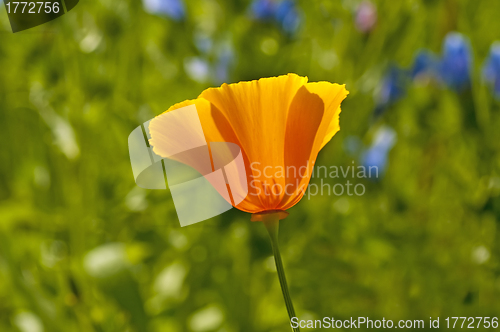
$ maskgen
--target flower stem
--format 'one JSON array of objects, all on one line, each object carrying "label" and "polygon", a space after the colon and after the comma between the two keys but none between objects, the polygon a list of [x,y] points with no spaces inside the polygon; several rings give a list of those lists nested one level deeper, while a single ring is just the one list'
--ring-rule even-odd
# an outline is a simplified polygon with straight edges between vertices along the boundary
[{"label": "flower stem", "polygon": [[[274,219],[263,221],[263,222],[270,236],[271,240],[274,257],[281,288],[285,302],[290,321],[296,316],[292,301],[290,296],[285,274],[281,257],[279,249],[278,239],[279,223],[279,219]],[[300,332],[299,326],[291,329],[295,332]]]}]

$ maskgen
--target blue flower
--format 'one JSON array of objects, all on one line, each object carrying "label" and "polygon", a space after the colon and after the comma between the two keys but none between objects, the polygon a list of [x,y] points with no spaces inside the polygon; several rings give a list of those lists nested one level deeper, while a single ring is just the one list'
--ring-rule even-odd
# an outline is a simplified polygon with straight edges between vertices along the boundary
[{"label": "blue flower", "polygon": [[254,1],[253,1],[250,8],[253,16],[257,19],[262,20],[268,20],[273,19],[276,11],[276,3],[272,0],[256,0]]},{"label": "blue flower", "polygon": [[484,65],[483,70],[483,75],[486,81],[492,85],[495,96],[498,99],[500,99],[500,43],[497,42],[491,46],[490,53]]},{"label": "blue flower", "polygon": [[386,74],[383,79],[381,89],[376,103],[375,116],[378,116],[384,112],[386,108],[398,100],[404,95],[407,78],[407,72],[395,66],[391,66]]},{"label": "blue flower", "polygon": [[230,43],[226,43],[221,49],[218,56],[215,67],[215,78],[218,83],[223,83],[228,81],[229,77],[229,71],[234,59],[234,53]]},{"label": "blue flower", "polygon": [[429,76],[433,76],[437,75],[439,65],[439,61],[436,56],[429,51],[425,50],[420,50],[417,54],[415,58],[414,63],[411,70],[411,76],[413,80],[418,80],[423,77],[428,78]]},{"label": "blue flower", "polygon": [[361,161],[364,167],[368,170],[372,167],[376,167],[378,176],[382,176],[385,172],[387,166],[388,156],[389,152],[395,144],[397,140],[397,135],[395,131],[391,128],[387,126],[383,126],[376,132],[374,140],[371,146],[363,153],[361,157]]},{"label": "blue flower", "polygon": [[290,0],[283,0],[279,2],[271,0],[254,0],[251,5],[250,9],[252,16],[256,19],[266,21],[273,21],[280,25],[281,29],[287,33],[292,34],[296,32],[301,22],[301,17],[294,1]]},{"label": "blue flower", "polygon": [[443,53],[439,68],[440,76],[449,87],[458,90],[462,90],[470,86],[470,75],[472,59],[469,42],[464,38],[462,34],[456,33],[449,33],[446,37],[443,46]]},{"label": "blue flower", "polygon": [[191,79],[200,83],[204,83],[207,82],[210,76],[210,66],[207,60],[203,58],[199,57],[193,57],[184,59],[184,68],[187,74]]},{"label": "blue flower", "polygon": [[179,21],[185,18],[186,13],[185,8],[184,2],[181,0],[143,0],[143,4],[146,11],[151,14],[160,15],[165,15],[174,20]]},{"label": "blue flower", "polygon": [[[430,79],[434,79],[455,90],[460,91],[470,87],[472,60],[471,50],[468,42],[460,33],[449,33],[446,37],[443,43],[443,53],[441,58],[436,57],[433,53],[427,50],[421,50],[417,52],[412,67],[407,70],[392,66],[382,81],[381,90],[377,100],[375,111],[375,117],[384,112],[386,108],[403,96],[405,92],[407,82],[410,78],[414,81],[427,83]],[[498,91],[500,91],[500,82],[495,84],[499,86]]]},{"label": "blue flower", "polygon": [[198,50],[203,53],[205,54],[209,53],[213,46],[213,39],[207,34],[206,34],[198,32],[194,34],[194,43]]},{"label": "blue flower", "polygon": [[362,142],[360,138],[359,137],[350,135],[345,138],[343,144],[343,148],[350,156],[358,155],[362,147]]},{"label": "blue flower", "polygon": [[284,31],[290,34],[296,32],[300,24],[301,19],[296,7],[294,1],[288,0],[283,0],[278,4],[275,14],[275,19],[281,26]]}]

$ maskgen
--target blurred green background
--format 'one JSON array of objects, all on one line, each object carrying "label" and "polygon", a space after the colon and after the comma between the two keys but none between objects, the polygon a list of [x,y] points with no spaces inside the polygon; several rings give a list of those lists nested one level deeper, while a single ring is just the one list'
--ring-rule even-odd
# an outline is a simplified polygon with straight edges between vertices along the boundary
[{"label": "blurred green background", "polygon": [[[267,233],[262,225],[250,222],[250,215],[234,209],[211,220],[180,229],[170,192],[140,189],[134,182],[128,152],[127,137],[134,128],[180,101],[195,98],[205,87],[295,72],[314,81],[344,82],[351,93],[342,105],[341,130],[321,152],[317,164],[345,166],[363,163],[363,151],[370,148],[380,128],[391,128],[398,135],[394,147],[387,149],[387,167],[380,179],[349,179],[366,187],[365,195],[318,195],[303,199],[281,224],[280,237],[283,259],[297,315],[302,319],[365,317],[373,319],[424,319],[453,316],[500,316],[499,217],[500,213],[500,106],[481,71],[500,29],[499,0],[404,0],[378,0],[368,4],[357,1],[298,1],[288,19],[259,16],[259,5],[250,1],[196,0],[181,3],[165,1],[177,11],[154,10],[139,1],[81,1],[73,10],[56,20],[13,35],[3,4],[0,13],[0,331],[46,332],[69,331],[221,331],[290,331]],[[471,44],[470,86],[456,90],[431,79],[405,81],[405,93],[374,117],[374,111],[383,101],[384,78],[390,66],[409,69],[421,48],[440,54],[446,35],[456,30]],[[325,179],[331,183],[345,183],[346,179]]]}]

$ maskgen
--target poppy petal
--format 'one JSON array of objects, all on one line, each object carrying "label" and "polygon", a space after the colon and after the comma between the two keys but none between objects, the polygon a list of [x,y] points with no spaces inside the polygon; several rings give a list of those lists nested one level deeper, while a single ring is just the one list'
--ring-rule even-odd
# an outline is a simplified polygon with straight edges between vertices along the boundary
[{"label": "poppy petal", "polygon": [[[340,128],[339,125],[340,103],[347,96],[348,92],[343,85],[334,84],[327,82],[317,82],[313,83],[307,83],[303,89],[307,89],[309,96],[305,92],[299,91],[303,100],[308,100],[301,110],[303,114],[297,114],[297,120],[290,119],[288,125],[294,127],[293,122],[298,123],[292,131],[302,130],[301,138],[288,146],[286,151],[295,151],[294,146],[301,145],[300,152],[295,152],[295,161],[291,163],[297,171],[297,177],[293,180],[299,185],[295,188],[296,192],[282,201],[280,208],[287,209],[299,202],[307,188],[318,153]],[[319,104],[316,98],[320,98],[323,101]],[[297,112],[290,111],[290,115]],[[322,106],[321,112],[317,109]],[[290,179],[294,174],[289,174]]]},{"label": "poppy petal", "polygon": [[284,210],[289,208],[301,199],[306,189],[309,182],[316,157],[318,151],[314,149],[317,133],[324,116],[324,104],[322,99],[317,95],[308,91],[305,85],[298,90],[298,91],[291,104],[287,120],[285,142],[285,159],[287,183],[284,191],[285,194],[279,208]]},{"label": "poppy petal", "polygon": [[318,138],[320,139],[318,152],[326,145],[340,128],[339,123],[339,115],[341,111],[340,106],[341,102],[345,99],[349,92],[345,89],[345,85],[334,84],[327,82],[315,82],[311,83],[307,83],[306,87],[309,91],[318,95],[322,98],[325,106],[325,110],[323,120],[318,132]]},{"label": "poppy petal", "polygon": [[[220,160],[228,160],[227,156],[213,156],[213,153],[224,154],[224,149],[218,149],[214,152],[210,147],[210,143],[217,142],[225,142],[234,143],[241,147],[241,146],[230,124],[222,113],[215,106],[205,99],[200,98],[193,100],[188,100],[174,105],[165,112],[154,118],[149,125],[149,129],[151,133],[151,138],[150,143],[155,153],[160,156],[178,161],[190,166],[196,170],[202,175],[206,175],[213,171],[213,159],[214,157]],[[196,142],[201,141],[209,143],[206,147],[202,146],[184,153],[177,153],[186,149],[186,142],[193,138],[185,140],[186,134],[196,127],[195,119],[184,119],[178,123],[171,123],[173,121],[162,118],[160,115],[190,105],[195,105],[204,136],[204,138],[195,137]],[[258,195],[254,192],[236,206],[239,209],[248,212],[254,212],[260,209],[261,203]],[[243,158],[247,166],[249,163],[244,150],[242,150]],[[247,182],[249,172],[247,168]],[[192,136],[197,136],[197,133],[193,133]]]},{"label": "poppy petal", "polygon": [[262,194],[258,196],[261,201],[257,212],[276,208],[281,201],[282,195],[276,195],[272,188],[284,188],[286,181],[285,177],[277,177],[272,174],[277,166],[284,166],[286,123],[291,103],[300,87],[307,83],[307,78],[292,74],[281,76],[228,85],[224,84],[219,88],[211,88],[202,92],[200,97],[210,101],[225,117],[230,123],[247,158],[251,162],[250,169],[250,176],[253,181],[250,187],[254,187]]}]

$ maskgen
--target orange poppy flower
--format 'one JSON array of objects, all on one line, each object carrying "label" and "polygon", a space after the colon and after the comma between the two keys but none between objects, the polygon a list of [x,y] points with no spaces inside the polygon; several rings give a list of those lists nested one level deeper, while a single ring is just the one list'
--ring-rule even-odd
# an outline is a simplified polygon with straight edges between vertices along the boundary
[{"label": "orange poppy flower", "polygon": [[[261,215],[267,211],[284,211],[295,205],[303,196],[310,179],[317,154],[339,129],[340,102],[349,94],[344,85],[322,82],[308,83],[308,79],[294,74],[286,75],[233,84],[223,84],[220,88],[208,88],[200,94],[197,99],[184,101],[171,107],[167,112],[190,105],[195,105],[205,137],[206,142],[228,142],[237,144],[241,149],[244,161],[248,186],[248,193],[242,201],[232,205],[245,212]],[[152,120],[149,127],[151,138],[150,142],[155,153],[163,157],[172,156],[162,134],[166,127],[160,116]],[[262,220],[258,216],[253,220]]]},{"label": "orange poppy flower", "polygon": [[[232,84],[204,90],[197,99],[184,101],[171,107],[167,112],[192,105],[196,107],[178,117],[175,112],[154,118],[149,124],[150,140],[154,153],[162,157],[177,160],[197,170],[222,194],[226,188],[220,188],[222,181],[211,181],[210,177],[222,160],[237,160],[225,151],[214,152],[213,142],[224,142],[237,144],[240,148],[244,166],[246,181],[240,181],[240,186],[228,186],[233,175],[226,175],[225,183],[232,196],[225,199],[238,209],[252,214],[251,221],[262,221],[269,233],[278,274],[286,306],[290,319],[296,316],[289,292],[278,244],[279,221],[289,215],[285,210],[296,204],[303,196],[311,177],[317,154],[339,129],[340,104],[348,93],[344,86],[327,82],[308,83],[307,78],[292,74]],[[292,331],[301,331],[298,327]],[[241,198],[236,202],[235,197]]]}]

